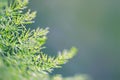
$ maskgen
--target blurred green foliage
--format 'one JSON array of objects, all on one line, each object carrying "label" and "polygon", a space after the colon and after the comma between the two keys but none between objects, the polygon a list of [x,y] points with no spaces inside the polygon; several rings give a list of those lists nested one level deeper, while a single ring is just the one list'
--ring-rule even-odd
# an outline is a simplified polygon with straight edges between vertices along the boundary
[{"label": "blurred green foliage", "polygon": [[9,0],[8,4],[7,2],[0,1],[0,4],[4,3],[2,4],[0,8],[1,11],[0,16],[0,80],[66,80],[70,79],[79,80],[88,80],[87,76],[78,76],[66,78],[64,78],[61,76],[50,76],[49,73],[55,68],[60,68],[62,64],[64,64],[76,54],[77,50],[75,47],[72,47],[69,51],[67,50],[62,51],[64,52],[59,52],[57,57],[51,57],[44,53],[43,53],[42,49],[45,47],[43,46],[45,43],[47,38],[46,36],[48,32],[48,29],[36,28],[38,29],[31,30],[26,28],[26,25],[28,25],[34,22],[33,19],[35,18],[36,14],[36,12],[31,12],[31,10],[30,9],[25,12],[23,11],[27,8],[28,0]]}]

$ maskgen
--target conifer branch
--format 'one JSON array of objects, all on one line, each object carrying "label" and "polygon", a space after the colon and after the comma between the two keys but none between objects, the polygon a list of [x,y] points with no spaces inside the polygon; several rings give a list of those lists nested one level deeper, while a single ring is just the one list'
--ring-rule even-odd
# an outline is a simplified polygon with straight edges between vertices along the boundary
[{"label": "conifer branch", "polygon": [[[33,30],[29,29],[26,28],[26,25],[28,25],[32,23],[34,23],[34,19],[36,16],[36,11],[32,12],[29,8],[26,13],[22,10],[27,9],[28,1],[29,0],[9,0],[9,2],[7,6],[4,2],[0,2],[0,4],[4,4],[0,6],[0,45],[0,71],[3,67],[4,65],[5,69],[11,69],[11,73],[14,72],[17,74],[26,75],[31,75],[31,73],[37,73],[36,75],[41,72],[51,72],[54,68],[58,68],[63,64],[64,64],[75,55],[77,50],[74,47],[69,50],[71,51],[65,50],[64,51],[59,53],[57,57],[52,57],[42,52],[42,50],[47,39],[46,34],[47,36],[48,30],[48,28],[45,29],[39,28]],[[1,70],[0,73],[1,75]],[[8,73],[10,73],[9,71]]]}]

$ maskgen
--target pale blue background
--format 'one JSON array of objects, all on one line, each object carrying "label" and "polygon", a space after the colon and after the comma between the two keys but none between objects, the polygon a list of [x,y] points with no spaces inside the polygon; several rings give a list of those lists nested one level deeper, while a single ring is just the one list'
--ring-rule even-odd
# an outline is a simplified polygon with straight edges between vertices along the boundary
[{"label": "pale blue background", "polygon": [[45,28],[45,27],[49,27],[50,29],[50,33],[48,34],[47,47],[45,51],[46,52],[50,55],[54,55],[52,53],[56,54],[59,50],[68,49],[73,46],[76,46],[79,50],[78,54],[73,58],[75,59],[70,60],[70,62],[65,65],[64,65],[62,69],[55,69],[54,73],[61,74],[64,76],[72,76],[78,74],[87,74],[93,78],[95,80],[120,80],[120,0],[30,0],[30,2],[29,7],[38,12],[35,24],[34,24],[30,26],[34,26],[31,28],[36,28],[38,26]]}]

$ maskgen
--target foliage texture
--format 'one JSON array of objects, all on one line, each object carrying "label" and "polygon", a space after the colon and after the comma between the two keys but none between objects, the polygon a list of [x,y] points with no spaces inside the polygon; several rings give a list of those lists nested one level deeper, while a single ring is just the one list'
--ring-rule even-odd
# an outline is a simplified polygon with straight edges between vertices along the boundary
[{"label": "foliage texture", "polygon": [[0,0],[0,80],[41,80],[50,80],[54,78],[49,77],[48,74],[50,72],[54,69],[52,68],[60,68],[61,65],[65,63],[75,55],[77,50],[74,47],[69,50],[65,50],[61,52],[58,53],[58,56],[54,57],[49,56],[43,52],[42,53],[42,49],[45,47],[43,46],[48,38],[46,36],[48,32],[48,28],[45,29],[39,28],[32,30],[26,26],[29,26],[29,24],[34,23],[33,19],[35,18],[36,14],[36,13],[34,10],[33,12],[29,9],[27,9],[28,0]]}]

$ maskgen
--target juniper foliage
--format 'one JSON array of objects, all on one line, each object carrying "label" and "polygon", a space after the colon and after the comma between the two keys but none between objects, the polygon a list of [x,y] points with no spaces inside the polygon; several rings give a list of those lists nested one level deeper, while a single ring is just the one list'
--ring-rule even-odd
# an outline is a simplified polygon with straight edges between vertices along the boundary
[{"label": "juniper foliage", "polygon": [[[47,39],[46,34],[47,36],[48,30],[48,28],[45,29],[37,27],[39,28],[32,30],[29,28],[27,28],[25,27],[30,25],[28,24],[34,23],[34,19],[36,16],[36,12],[31,10],[27,8],[28,2],[28,0],[0,0],[0,80],[41,80],[50,80],[50,78],[48,75],[48,73],[52,71],[55,68],[60,68],[62,64],[64,64],[75,55],[77,50],[74,47],[69,50],[65,50],[61,52],[58,53],[58,56],[54,57],[49,56],[42,51],[43,48],[44,50],[44,45]],[[27,10],[27,12],[23,11],[26,10]]]}]

